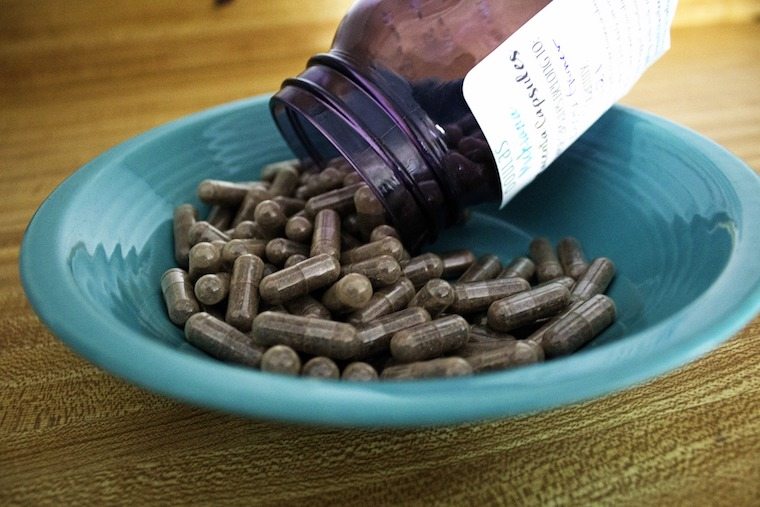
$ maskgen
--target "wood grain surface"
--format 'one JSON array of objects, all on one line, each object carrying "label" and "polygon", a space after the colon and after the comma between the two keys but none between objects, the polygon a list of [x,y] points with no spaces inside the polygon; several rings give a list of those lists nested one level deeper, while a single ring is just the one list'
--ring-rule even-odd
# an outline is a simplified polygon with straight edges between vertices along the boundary
[{"label": "wood grain surface", "polygon": [[[185,405],[128,385],[77,357],[41,325],[24,297],[16,263],[24,229],[40,202],[67,176],[102,151],[150,127],[215,104],[277,89],[282,79],[298,72],[310,54],[326,49],[347,1],[236,1],[217,8],[209,1],[64,2],[7,0],[0,4],[0,379],[0,505],[254,505],[388,505],[593,504],[618,505],[760,505],[760,318],[706,357],[644,385],[591,402],[517,419],[426,430],[367,431],[307,427],[246,419]],[[671,51],[651,70],[624,101],[681,122],[723,144],[758,171],[760,161],[760,24],[676,28]]]}]

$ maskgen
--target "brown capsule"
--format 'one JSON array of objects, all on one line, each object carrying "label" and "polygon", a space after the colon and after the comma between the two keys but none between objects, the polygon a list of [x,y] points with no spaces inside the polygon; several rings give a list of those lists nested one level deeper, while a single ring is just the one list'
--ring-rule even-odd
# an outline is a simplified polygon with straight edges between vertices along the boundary
[{"label": "brown capsule", "polygon": [[222,272],[220,273],[207,274],[200,277],[196,282],[194,288],[194,292],[197,300],[204,305],[215,305],[223,301],[228,296],[230,277],[229,273]]},{"label": "brown capsule", "polygon": [[340,215],[335,211],[331,209],[323,209],[318,212],[315,217],[310,251],[309,255],[313,257],[322,254],[327,254],[336,258],[340,258],[341,242],[341,222]]},{"label": "brown capsule", "polygon": [[443,270],[443,263],[440,257],[433,253],[425,253],[411,258],[403,269],[403,274],[412,282],[416,289],[420,288],[429,280],[441,277]]},{"label": "brown capsule", "polygon": [[307,245],[283,238],[274,238],[267,243],[265,250],[267,260],[276,266],[282,266],[289,257],[293,255],[300,255],[307,256],[309,253],[309,249]]},{"label": "brown capsule", "polygon": [[450,315],[403,330],[394,334],[390,342],[390,349],[393,357],[403,362],[412,362],[435,358],[460,347],[468,341],[469,335],[469,325],[465,319],[457,315]]},{"label": "brown capsule", "polygon": [[284,230],[285,225],[288,219],[280,206],[276,201],[270,200],[266,200],[259,203],[254,210],[254,221],[261,229],[267,237],[275,237],[281,234]]},{"label": "brown capsule", "polygon": [[499,273],[498,278],[505,278],[518,277],[530,281],[535,272],[535,263],[529,258],[522,256],[517,256]]},{"label": "brown capsule", "polygon": [[532,363],[541,362],[544,360],[544,353],[541,347],[534,342],[521,340],[503,342],[501,345],[490,350],[484,350],[469,355],[466,359],[472,367],[474,372],[478,372],[499,370]]},{"label": "brown capsule", "polygon": [[539,237],[530,242],[529,253],[531,258],[534,262],[536,275],[538,282],[544,282],[562,276],[564,272],[550,241],[544,237]]},{"label": "brown capsule", "polygon": [[332,209],[342,215],[352,212],[354,209],[353,197],[355,192],[361,184],[338,188],[312,197],[306,202],[305,210],[310,216],[314,216],[323,209]]},{"label": "brown capsule", "polygon": [[354,195],[354,205],[356,210],[357,224],[362,237],[369,238],[375,227],[385,223],[385,208],[368,186],[362,185],[356,191]]},{"label": "brown capsule", "polygon": [[368,381],[377,380],[379,376],[375,368],[369,364],[364,362],[357,361],[348,364],[344,369],[341,375],[341,380],[354,381]]},{"label": "brown capsule", "polygon": [[386,237],[393,237],[400,240],[400,236],[394,227],[386,224],[381,224],[374,228],[371,233],[369,239],[370,242],[374,242]]},{"label": "brown capsule", "polygon": [[378,257],[350,264],[342,265],[341,272],[343,276],[349,273],[358,273],[368,277],[374,288],[382,288],[394,284],[401,278],[402,270],[397,260],[389,255],[382,255]]},{"label": "brown capsule", "polygon": [[615,267],[613,262],[609,258],[601,257],[593,260],[584,273],[577,281],[571,292],[571,299],[574,301],[584,301],[589,299],[595,295],[600,294],[605,292],[615,274]]},{"label": "brown capsule", "polygon": [[465,359],[458,357],[446,357],[429,360],[391,366],[384,369],[381,374],[381,378],[398,380],[405,379],[416,379],[425,378],[466,376],[473,373],[471,365]]},{"label": "brown capsule", "polygon": [[284,165],[278,170],[275,175],[268,190],[272,196],[292,196],[293,193],[298,183],[300,175],[296,167]]},{"label": "brown capsule", "polygon": [[360,350],[361,344],[357,336],[356,329],[349,324],[328,320],[271,312],[267,311],[260,314],[254,319],[253,328],[253,335],[266,345],[285,344],[298,351],[315,355],[322,355],[337,359],[348,359],[356,356]]},{"label": "brown capsule", "polygon": [[246,254],[251,254],[260,257],[264,257],[267,240],[254,238],[249,239],[232,239],[223,246],[221,250],[222,264],[231,270],[235,260],[240,256]]},{"label": "brown capsule", "polygon": [[188,274],[184,270],[177,268],[170,268],[161,276],[161,289],[167,309],[169,318],[175,325],[184,325],[188,318],[199,311],[199,305],[194,295],[193,288]]},{"label": "brown capsule", "polygon": [[398,261],[402,259],[404,250],[403,246],[398,239],[390,237],[386,237],[374,242],[368,243],[353,249],[342,252],[340,261],[344,264],[350,264],[377,257],[384,255],[389,255],[393,257]]},{"label": "brown capsule", "polygon": [[229,284],[229,289],[227,309],[225,317],[225,321],[240,330],[246,332],[250,330],[253,319],[258,311],[259,300],[258,287],[263,276],[264,264],[260,258],[246,253],[235,260]]},{"label": "brown capsule", "polygon": [[232,230],[230,237],[233,239],[267,239],[268,237],[259,226],[255,222],[248,220],[244,220],[237,224]]},{"label": "brown capsule", "polygon": [[585,272],[589,265],[586,259],[579,241],[573,237],[564,237],[557,243],[557,252],[560,263],[563,269],[564,274],[577,280]]},{"label": "brown capsule", "polygon": [[282,211],[287,217],[291,217],[295,214],[303,211],[305,205],[305,201],[294,197],[280,196],[276,196],[272,198],[272,201],[276,202],[280,207]]},{"label": "brown capsule", "polygon": [[236,215],[232,222],[233,227],[244,221],[254,221],[254,213],[258,204],[273,197],[270,192],[260,187],[251,187],[246,194],[239,207]]},{"label": "brown capsule", "polygon": [[340,370],[334,361],[328,357],[322,356],[317,356],[308,360],[303,366],[301,373],[302,376],[321,378],[336,379],[340,378]]},{"label": "brown capsule", "polygon": [[461,314],[470,314],[484,311],[496,300],[530,289],[530,285],[525,279],[513,277],[514,278],[500,278],[473,282],[455,283],[452,286],[454,293],[454,300],[449,308],[449,312]]},{"label": "brown capsule", "polygon": [[541,287],[553,283],[557,283],[565,287],[570,291],[575,285],[576,281],[571,277],[563,275],[557,278],[543,282],[537,284],[532,287],[534,288]]},{"label": "brown capsule", "polygon": [[290,168],[294,169],[300,173],[302,168],[300,162],[296,159],[288,159],[267,164],[263,166],[260,171],[260,179],[267,182],[271,182],[282,168]]},{"label": "brown capsule", "polygon": [[349,273],[338,280],[324,292],[321,300],[324,306],[332,312],[339,313],[343,313],[360,309],[367,305],[373,294],[371,282],[366,276],[356,273]]},{"label": "brown capsule", "polygon": [[549,284],[544,286],[517,293],[494,302],[489,306],[487,320],[488,326],[497,331],[508,331],[533,322],[540,318],[549,317],[561,311],[568,303],[570,299],[569,290],[560,284]]},{"label": "brown capsule", "polygon": [[529,340],[536,343],[543,348],[543,340],[547,331],[551,330],[556,323],[559,320],[570,311],[575,309],[583,302],[579,301],[570,304],[560,313],[554,316],[549,319],[527,336],[526,340]]},{"label": "brown capsule", "polygon": [[299,356],[292,348],[285,345],[274,345],[266,350],[262,356],[260,366],[262,371],[273,373],[287,374],[292,375],[298,375],[301,370],[301,361]]},{"label": "brown capsule", "polygon": [[443,263],[443,272],[441,276],[442,278],[451,279],[461,276],[472,264],[476,262],[476,256],[469,250],[463,249],[444,252],[439,255]]},{"label": "brown capsule", "polygon": [[420,307],[426,310],[432,318],[436,318],[453,303],[455,296],[454,289],[447,281],[436,278],[426,282],[415,295],[408,305],[410,307]]},{"label": "brown capsule", "polygon": [[457,281],[458,283],[466,282],[481,281],[495,278],[501,271],[502,266],[498,257],[491,254],[487,254],[478,259],[461,275]]},{"label": "brown capsule", "polygon": [[223,361],[238,363],[255,367],[259,367],[264,349],[255,340],[227,323],[216,318],[205,312],[201,312],[193,315],[186,321],[184,329],[186,340],[191,344],[212,356]]},{"label": "brown capsule", "polygon": [[250,184],[218,180],[207,179],[200,182],[197,188],[197,192],[199,199],[203,202],[208,204],[234,208],[238,207],[251,187]]},{"label": "brown capsule", "polygon": [[190,236],[190,229],[195,224],[197,216],[197,212],[194,206],[190,204],[183,204],[176,207],[173,214],[173,227],[174,255],[177,263],[182,269],[187,269],[189,261],[188,256],[191,247]]},{"label": "brown capsule", "polygon": [[577,350],[589,342],[614,322],[616,315],[616,310],[613,300],[602,294],[597,294],[566,313],[548,330],[544,333],[542,341],[543,348],[547,356],[552,357],[569,354]]},{"label": "brown capsule", "polygon": [[356,172],[352,171],[347,173],[343,178],[342,182],[342,186],[348,186],[363,182],[364,181],[360,174]]},{"label": "brown capsule", "polygon": [[194,281],[206,274],[220,272],[222,266],[221,249],[217,246],[208,242],[201,242],[196,244],[190,249],[189,256],[189,275],[191,280]]},{"label": "brown capsule", "polygon": [[205,221],[196,221],[190,228],[188,232],[189,239],[191,246],[201,242],[209,242],[217,240],[228,241],[231,239],[228,235],[218,229]]},{"label": "brown capsule", "polygon": [[218,229],[223,231],[229,227],[236,212],[234,208],[215,205],[209,211],[206,221]]},{"label": "brown capsule", "polygon": [[415,295],[414,285],[406,278],[401,278],[399,281],[392,285],[376,291],[365,307],[349,315],[347,321],[356,324],[369,322],[382,316],[405,308]]},{"label": "brown capsule", "polygon": [[484,352],[500,349],[506,346],[517,341],[514,339],[512,340],[490,341],[473,341],[471,340],[461,347],[449,353],[449,355],[460,357],[469,360],[471,357],[476,356]]},{"label": "brown capsule", "polygon": [[313,223],[311,219],[299,213],[288,219],[285,226],[285,236],[289,239],[303,243],[307,243],[311,241],[313,230]]},{"label": "brown capsule", "polygon": [[299,198],[307,199],[341,187],[343,184],[344,173],[334,167],[327,167],[319,173],[311,175],[306,179],[302,190],[299,194]]},{"label": "brown capsule", "polygon": [[301,254],[294,254],[290,256],[289,256],[284,263],[283,266],[285,268],[292,266],[309,258],[305,255]]},{"label": "brown capsule", "polygon": [[514,336],[509,334],[495,331],[483,325],[471,325],[470,328],[469,343],[476,342],[495,342],[516,340]]},{"label": "brown capsule", "polygon": [[413,327],[431,320],[430,314],[423,308],[416,307],[409,308],[385,315],[360,326],[357,330],[357,335],[362,345],[360,352],[357,358],[364,358],[372,356],[384,351],[388,351],[391,338],[396,333],[401,330]]},{"label": "brown capsule", "polygon": [[311,296],[307,294],[293,299],[284,303],[284,306],[290,314],[325,319],[330,319],[331,315],[329,310],[321,303]]},{"label": "brown capsule", "polygon": [[270,304],[279,304],[309,293],[314,290],[327,286],[337,280],[340,275],[340,265],[334,257],[326,254],[322,254],[305,260],[293,266],[281,270],[264,277],[261,282],[259,289],[262,298]]}]

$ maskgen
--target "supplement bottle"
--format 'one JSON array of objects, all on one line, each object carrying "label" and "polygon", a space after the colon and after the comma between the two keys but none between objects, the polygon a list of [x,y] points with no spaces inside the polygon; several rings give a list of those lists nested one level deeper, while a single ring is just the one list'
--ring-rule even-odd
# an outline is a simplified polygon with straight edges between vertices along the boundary
[{"label": "supplement bottle", "polygon": [[390,220],[410,251],[435,238],[442,229],[459,221],[466,206],[491,201],[503,204],[542,171],[634,84],[643,71],[669,47],[669,29],[677,0],[646,2],[634,0],[361,0],[353,5],[340,24],[329,52],[312,56],[302,74],[286,80],[269,103],[277,126],[296,155],[324,167],[332,157],[342,156],[361,174],[386,208]]}]

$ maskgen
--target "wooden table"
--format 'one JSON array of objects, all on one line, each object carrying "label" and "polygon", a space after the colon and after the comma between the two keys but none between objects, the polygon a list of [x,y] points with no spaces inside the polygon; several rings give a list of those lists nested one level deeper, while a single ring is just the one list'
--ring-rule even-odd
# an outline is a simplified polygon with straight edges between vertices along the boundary
[{"label": "wooden table", "polygon": [[[760,323],[758,319],[708,356],[652,382],[602,399],[541,414],[497,422],[415,431],[367,431],[304,427],[245,419],[182,404],[128,385],[75,356],[40,324],[25,298],[19,282],[17,260],[24,228],[39,204],[65,177],[103,150],[160,123],[209,106],[278,88],[281,79],[299,72],[309,55],[326,48],[347,2],[233,2],[218,8],[209,1],[181,2],[140,0],[133,2],[4,2],[0,14],[0,291],[0,505],[167,504],[349,504],[544,504],[757,505],[760,500]],[[682,122],[724,144],[756,170],[760,169],[760,30],[758,24],[675,29],[672,50],[646,76],[624,101]]]}]

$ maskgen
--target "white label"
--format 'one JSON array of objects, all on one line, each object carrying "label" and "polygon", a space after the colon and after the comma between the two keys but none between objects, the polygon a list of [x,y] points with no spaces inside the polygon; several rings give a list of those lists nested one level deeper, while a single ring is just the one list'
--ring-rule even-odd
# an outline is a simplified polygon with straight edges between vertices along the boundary
[{"label": "white label", "polygon": [[669,31],[677,0],[554,0],[470,70],[463,82],[464,97],[487,140],[497,163],[502,189],[502,206],[550,164],[622,96],[626,94],[646,69],[670,47]]}]

